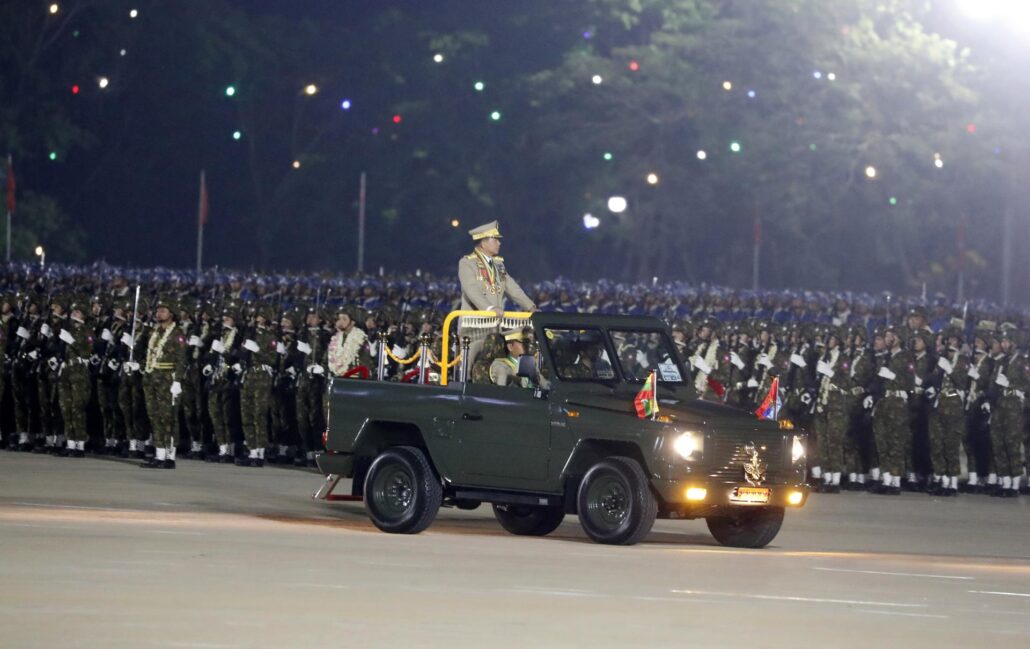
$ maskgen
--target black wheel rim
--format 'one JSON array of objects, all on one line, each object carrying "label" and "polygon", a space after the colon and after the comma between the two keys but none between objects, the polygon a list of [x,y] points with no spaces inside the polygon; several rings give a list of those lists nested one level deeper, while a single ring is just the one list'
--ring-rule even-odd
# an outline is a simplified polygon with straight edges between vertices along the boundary
[{"label": "black wheel rim", "polygon": [[401,516],[411,508],[414,500],[414,481],[411,475],[401,464],[390,464],[380,469],[373,482],[372,497],[382,515],[392,518]]},{"label": "black wheel rim", "polygon": [[587,514],[591,521],[597,526],[609,531],[616,530],[624,524],[629,514],[631,505],[628,486],[619,477],[612,475],[606,475],[596,478],[589,486],[587,492]]}]

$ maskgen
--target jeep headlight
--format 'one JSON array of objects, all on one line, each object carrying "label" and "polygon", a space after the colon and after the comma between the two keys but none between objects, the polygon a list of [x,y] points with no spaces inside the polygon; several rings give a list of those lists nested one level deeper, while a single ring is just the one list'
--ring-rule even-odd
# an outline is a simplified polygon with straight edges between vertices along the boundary
[{"label": "jeep headlight", "polygon": [[791,456],[792,454],[792,462],[797,463],[800,459],[804,458],[806,453],[804,444],[799,436],[795,435],[793,438]]},{"label": "jeep headlight", "polygon": [[703,444],[702,439],[700,434],[692,432],[684,432],[677,436],[673,442],[673,449],[681,458],[689,460],[695,458],[695,453],[700,454]]}]

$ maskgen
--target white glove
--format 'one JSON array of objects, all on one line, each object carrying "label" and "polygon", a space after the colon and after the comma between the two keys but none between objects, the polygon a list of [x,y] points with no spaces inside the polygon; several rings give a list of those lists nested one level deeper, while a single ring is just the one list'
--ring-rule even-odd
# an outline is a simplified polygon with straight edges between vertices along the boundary
[{"label": "white glove", "polygon": [[803,404],[807,405],[811,404],[812,396],[809,392],[805,392],[801,395],[800,399]]},{"label": "white glove", "polygon": [[209,363],[202,368],[202,375],[206,377],[212,375],[214,370],[213,369],[213,368]]},{"label": "white glove", "polygon": [[703,359],[696,356],[691,359],[691,363],[694,368],[700,371],[705,374],[711,374],[712,370],[711,366]]},{"label": "white glove", "polygon": [[743,370],[745,366],[744,362],[740,359],[739,355],[735,352],[731,352],[730,357],[731,363],[739,369]]},{"label": "white glove", "polygon": [[238,363],[236,363],[231,366],[232,371],[238,374],[242,372],[242,366]]},{"label": "white glove", "polygon": [[936,393],[936,389],[932,386],[929,387],[925,389],[925,395],[927,398],[932,400],[935,397]]},{"label": "white glove", "polygon": [[297,341],[297,350],[306,355],[309,355],[313,352],[311,347],[308,343],[301,341]]},{"label": "white glove", "polygon": [[16,332],[16,335],[24,339],[30,339],[30,333],[25,327],[19,326]]},{"label": "white glove", "polygon": [[221,340],[217,339],[213,339],[211,345],[211,351],[222,355],[225,351],[224,345]]},{"label": "white glove", "polygon": [[248,339],[243,343],[243,347],[249,351],[256,353],[259,352],[260,349],[258,345],[253,339]]},{"label": "white glove", "polygon": [[119,365],[117,361],[112,359],[113,360],[109,360],[107,364],[109,369],[116,372],[119,368]]},{"label": "white glove", "polygon": [[52,337],[52,330],[47,323],[43,323],[40,329],[40,333],[44,336],[48,338]]},{"label": "white glove", "polygon": [[287,355],[287,349],[285,345],[281,342],[276,342],[276,353],[280,355]]},{"label": "white glove", "polygon": [[923,384],[923,379],[917,375],[917,376],[914,377],[914,383],[916,387],[921,387]]},{"label": "white glove", "polygon": [[291,378],[295,378],[297,373],[296,368],[292,367],[290,367],[286,369],[286,374],[290,376]]},{"label": "white glove", "polygon": [[761,354],[757,360],[757,364],[766,367],[767,369],[771,368],[773,364],[772,361],[767,354]]},{"label": "white glove", "polygon": [[952,363],[947,359],[943,357],[940,357],[937,362],[937,366],[943,370],[946,374],[950,375],[954,369]]},{"label": "white glove", "polygon": [[59,365],[57,358],[51,356],[47,362],[49,367],[51,371],[55,371],[58,369]]},{"label": "white glove", "polygon": [[759,384],[754,378],[748,379],[747,384],[746,384],[748,388],[756,388],[760,385]]},{"label": "white glove", "polygon": [[200,337],[196,335],[191,335],[188,340],[188,345],[196,347],[202,347],[202,341]]},{"label": "white glove", "polygon": [[132,348],[134,343],[133,338],[130,333],[127,332],[122,334],[120,341],[125,346]]},{"label": "white glove", "polygon": [[32,360],[36,360],[37,359],[39,355],[38,350],[33,349],[28,353],[28,357]]},{"label": "white glove", "polygon": [[113,336],[112,332],[108,329],[104,328],[101,334],[101,339],[107,342],[113,341]]},{"label": "white glove", "polygon": [[801,368],[805,368],[807,364],[805,360],[801,355],[795,353],[791,355],[790,360],[791,363]]},{"label": "white glove", "polygon": [[990,414],[991,412],[991,407],[990,403],[985,401],[981,406],[981,410],[985,413]]},{"label": "white glove", "polygon": [[139,371],[140,367],[138,362],[133,361],[124,363],[123,367],[128,371]]},{"label": "white glove", "polygon": [[972,367],[971,367],[968,372],[969,379],[970,378],[974,380],[977,380],[981,377],[977,369]]},{"label": "white glove", "polygon": [[1005,388],[1009,387],[1010,383],[1005,374],[1001,372],[999,372],[995,380],[995,383],[1000,386]]},{"label": "white glove", "polygon": [[863,400],[862,404],[864,409],[868,410],[872,409],[873,405],[873,398],[871,395],[867,395]]},{"label": "white glove", "polygon": [[889,380],[893,380],[896,378],[896,374],[887,367],[882,367],[878,372],[878,376],[885,379]]},{"label": "white glove", "polygon": [[322,365],[316,364],[309,367],[310,372],[316,375],[320,375],[324,374],[324,369]]},{"label": "white glove", "polygon": [[68,344],[75,344],[75,339],[72,334],[65,329],[61,329],[59,336],[60,340]]},{"label": "white glove", "polygon": [[817,372],[824,375],[828,377],[832,377],[834,372],[831,366],[827,362],[823,361],[819,361],[817,365]]},{"label": "white glove", "polygon": [[181,394],[183,390],[179,381],[174,381],[171,386],[170,391],[174,398]]}]

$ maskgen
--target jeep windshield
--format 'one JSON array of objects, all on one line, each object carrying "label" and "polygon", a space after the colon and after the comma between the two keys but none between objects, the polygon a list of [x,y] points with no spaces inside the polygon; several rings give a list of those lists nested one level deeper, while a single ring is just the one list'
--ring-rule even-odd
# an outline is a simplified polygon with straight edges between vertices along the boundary
[{"label": "jeep windshield", "polygon": [[627,382],[643,382],[652,369],[657,369],[659,382],[683,384],[686,376],[673,350],[671,342],[662,331],[648,330],[609,329],[610,340],[600,329],[545,328],[545,339],[559,379],[566,381],[589,381],[608,382],[617,381],[620,375]]}]

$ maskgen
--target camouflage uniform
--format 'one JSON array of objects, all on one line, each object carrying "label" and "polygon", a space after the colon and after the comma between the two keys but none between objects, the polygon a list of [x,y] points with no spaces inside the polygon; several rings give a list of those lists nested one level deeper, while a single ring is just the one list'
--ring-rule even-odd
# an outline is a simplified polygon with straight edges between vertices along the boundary
[{"label": "camouflage uniform", "polygon": [[1020,451],[1024,429],[1024,408],[1026,391],[1030,390],[1030,359],[1018,351],[1020,333],[1014,329],[1006,329],[1001,332],[1002,340],[1009,344],[1002,361],[996,365],[993,375],[993,381],[997,389],[997,397],[992,408],[991,431],[994,466],[999,477],[1000,495],[1015,496],[1019,493],[1022,470]]},{"label": "camouflage uniform", "polygon": [[[178,423],[176,403],[181,395],[175,396],[172,391],[174,384],[181,388],[180,380],[184,375],[186,363],[187,341],[180,328],[171,319],[164,323],[155,325],[148,340],[143,379],[143,388],[147,412],[151,424],[156,455],[153,462],[145,463],[147,467],[163,466],[169,468],[174,468]],[[157,300],[156,309],[168,308],[171,314],[175,312],[171,301]]]},{"label": "camouflage uniform", "polygon": [[[145,443],[150,435],[150,424],[146,409],[142,366],[146,361],[149,338],[149,327],[144,327],[137,317],[135,338],[132,337],[132,327],[131,322],[124,328],[118,344],[118,354],[122,362],[121,368],[122,372],[118,387],[118,403],[129,444],[127,456],[140,459],[144,454]],[[129,361],[130,351],[133,360]]]},{"label": "camouflage uniform", "polygon": [[489,334],[484,342],[482,351],[472,367],[471,377],[471,381],[476,384],[491,384],[490,368],[494,360],[506,357],[506,351],[504,339],[501,334]]},{"label": "camouflage uniform", "polygon": [[989,435],[990,405],[987,397],[992,379],[994,361],[989,352],[989,343],[993,333],[993,322],[988,329],[987,322],[980,321],[974,335],[974,349],[967,371],[969,379],[968,394],[966,402],[966,437],[962,440],[967,460],[968,481],[964,485],[964,491],[978,492],[984,488],[980,478],[987,475],[991,470],[992,459],[989,452]]},{"label": "camouflage uniform", "polygon": [[[271,418],[274,437],[272,441],[278,445],[278,454],[276,461],[283,463],[293,462],[289,452],[300,447],[297,439],[296,386],[298,375],[302,369],[303,355],[297,348],[297,333],[293,327],[299,324],[300,316],[293,311],[283,315],[275,368],[276,372],[276,380],[273,387],[273,397],[271,405]],[[289,321],[289,327],[284,323]]]},{"label": "camouflage uniform", "polygon": [[296,408],[299,443],[302,454],[298,454],[295,464],[300,465],[302,458],[305,465],[313,465],[316,450],[321,448],[321,433],[326,428],[323,400],[326,385],[327,363],[326,357],[328,342],[328,338],[322,326],[317,323],[312,326],[310,324],[299,333],[297,347],[302,355],[296,390]]},{"label": "camouflage uniform", "polygon": [[828,341],[827,349],[817,363],[817,372],[820,381],[816,405],[815,426],[820,443],[820,455],[819,462],[824,478],[822,491],[834,493],[840,490],[841,476],[844,466],[844,446],[850,417],[852,380],[850,359],[841,349],[844,339],[843,334],[835,330],[831,335],[836,341],[836,346],[832,348]]},{"label": "camouflage uniform", "polygon": [[[241,463],[253,466],[263,466],[265,450],[269,442],[269,421],[278,342],[275,331],[268,324],[255,326],[250,336],[244,341],[243,346],[248,352],[246,366],[246,373],[243,379],[240,398],[241,421],[246,445],[250,456]],[[260,313],[269,324],[274,317],[274,312],[269,306],[261,307]]]},{"label": "camouflage uniform", "polygon": [[[898,493],[900,489],[900,477],[907,467],[906,450],[910,448],[911,433],[908,400],[915,387],[914,377],[915,369],[914,360],[910,352],[902,348],[891,350],[878,374],[883,381],[884,397],[875,405],[873,415],[873,430],[878,454],[884,493]],[[892,329],[895,336],[901,337],[901,331]]]},{"label": "camouflage uniform", "polygon": [[[960,447],[966,435],[966,424],[965,403],[969,364],[968,360],[957,348],[947,348],[938,361],[934,386],[926,391],[932,406],[929,427],[931,457],[934,473],[940,477],[935,492],[947,495],[957,493],[960,469]],[[962,339],[962,331],[949,329],[947,336]]]},{"label": "camouflage uniform", "polygon": [[[852,398],[849,416],[849,431],[845,441],[845,469],[848,473],[850,489],[857,489],[864,485],[869,462],[869,452],[873,444],[871,418],[872,398],[871,391],[874,377],[877,370],[874,354],[864,345],[869,334],[863,325],[852,328],[853,345],[848,352],[850,366],[851,394]],[[868,402],[869,408],[865,407]]]},{"label": "camouflage uniform", "polygon": [[220,337],[214,337],[210,344],[206,364],[202,371],[203,375],[207,378],[209,411],[214,434],[214,441],[218,448],[217,456],[212,454],[209,459],[227,463],[234,459],[233,430],[239,419],[239,383],[242,374],[241,353],[242,334],[235,325],[239,315],[236,305],[230,305],[223,312],[223,319],[231,319],[232,325],[223,325],[220,331]]},{"label": "camouflage uniform", "polygon": [[87,309],[83,304],[73,302],[69,307],[69,312],[73,314],[64,324],[65,326],[57,334],[58,339],[65,344],[63,364],[59,371],[58,396],[69,454],[80,457],[84,454],[85,444],[88,438],[86,410],[91,396],[90,373],[90,360],[93,350],[93,335],[90,327],[82,320],[75,319],[74,312],[84,313]]}]

